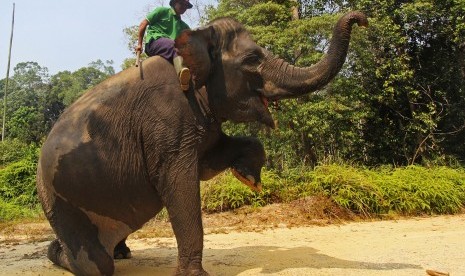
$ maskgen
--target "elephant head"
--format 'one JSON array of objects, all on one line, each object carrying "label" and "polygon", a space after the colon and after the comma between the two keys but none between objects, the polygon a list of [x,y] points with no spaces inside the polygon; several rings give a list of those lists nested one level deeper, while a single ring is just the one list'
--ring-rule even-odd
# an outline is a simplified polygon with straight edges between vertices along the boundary
[{"label": "elephant head", "polygon": [[229,120],[236,122],[243,122],[258,121],[274,128],[274,122],[267,106],[268,101],[295,97],[321,89],[339,72],[345,60],[351,35],[352,25],[356,23],[360,26],[367,26],[368,22],[366,16],[360,12],[350,12],[341,17],[334,28],[329,50],[326,55],[317,63],[309,67],[298,68],[275,56],[265,49],[257,45],[243,26],[235,20],[228,18],[223,18],[215,20],[202,29],[184,31],[176,41],[176,46],[185,63],[191,70],[196,89],[205,86],[208,91],[210,106],[218,122]]}]

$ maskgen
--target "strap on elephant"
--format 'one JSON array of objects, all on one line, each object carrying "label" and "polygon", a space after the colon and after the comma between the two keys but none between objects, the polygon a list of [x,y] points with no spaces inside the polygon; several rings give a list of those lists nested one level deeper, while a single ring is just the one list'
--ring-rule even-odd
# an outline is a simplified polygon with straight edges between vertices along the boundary
[{"label": "strap on elephant", "polygon": [[194,87],[194,94],[199,106],[201,111],[205,118],[209,119],[211,123],[215,120],[210,108],[209,107],[208,94],[207,96],[206,89],[195,89]]}]

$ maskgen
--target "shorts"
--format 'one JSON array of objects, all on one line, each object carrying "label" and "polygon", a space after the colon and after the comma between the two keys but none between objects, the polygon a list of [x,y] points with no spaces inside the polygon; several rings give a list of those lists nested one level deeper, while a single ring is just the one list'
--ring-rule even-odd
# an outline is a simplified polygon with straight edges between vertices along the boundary
[{"label": "shorts", "polygon": [[153,56],[157,55],[162,57],[171,62],[172,64],[174,58],[178,55],[177,54],[174,44],[174,40],[167,38],[162,37],[155,40],[151,39],[145,46],[145,53],[149,56]]}]

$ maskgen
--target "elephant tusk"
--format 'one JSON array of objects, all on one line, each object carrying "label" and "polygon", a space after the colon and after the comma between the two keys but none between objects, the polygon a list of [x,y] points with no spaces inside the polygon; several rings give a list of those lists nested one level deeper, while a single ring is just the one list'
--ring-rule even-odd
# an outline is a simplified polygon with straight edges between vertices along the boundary
[{"label": "elephant tusk", "polygon": [[253,191],[260,192],[262,191],[262,185],[260,182],[256,183],[254,177],[249,175],[246,177],[242,176],[238,171],[232,168],[231,167],[231,171],[234,176],[240,181],[251,188]]},{"label": "elephant tusk", "polygon": [[253,176],[249,175],[248,174],[246,178],[249,182],[254,183],[255,183],[255,178]]}]

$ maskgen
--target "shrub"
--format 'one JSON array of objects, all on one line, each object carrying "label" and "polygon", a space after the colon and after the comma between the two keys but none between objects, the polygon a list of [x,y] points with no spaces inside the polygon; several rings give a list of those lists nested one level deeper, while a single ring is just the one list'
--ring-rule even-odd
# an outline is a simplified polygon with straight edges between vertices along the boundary
[{"label": "shrub", "polygon": [[20,141],[16,139],[12,140],[6,140],[0,143],[0,168],[4,167],[9,164],[23,159],[37,156],[38,147],[33,144],[27,144]]},{"label": "shrub", "polygon": [[36,162],[25,159],[8,165],[7,167],[0,171],[0,195],[5,201],[22,206],[30,207],[38,204],[37,200],[35,183],[36,175]]},{"label": "shrub", "polygon": [[38,216],[40,208],[37,206],[34,208],[25,208],[21,206],[7,202],[5,202],[1,197],[0,200],[0,222],[12,221],[13,220],[25,218],[29,218]]},{"label": "shrub", "polygon": [[390,209],[398,213],[410,215],[423,214],[451,214],[459,212],[465,205],[465,171],[462,169],[453,169],[446,167],[427,168],[418,166],[411,166],[389,171],[382,171],[381,175],[385,175],[384,179],[377,180],[377,183],[384,193]]},{"label": "shrub", "polygon": [[307,167],[303,167],[287,170],[279,174],[272,171],[262,170],[263,191],[259,193],[254,192],[234,178],[231,174],[226,173],[202,185],[202,201],[204,210],[211,212],[235,209],[244,205],[261,206],[271,203],[288,202],[305,197],[323,195],[345,209],[364,216],[391,214],[411,215],[432,214],[451,214],[459,212],[465,207],[465,171],[459,168],[455,169],[447,167],[434,167],[430,168],[415,166],[397,168],[387,167],[381,167],[374,169],[360,168],[343,165],[323,165],[317,167],[313,170]]},{"label": "shrub", "polygon": [[0,220],[8,220],[13,218],[28,217],[37,213],[38,207],[38,202],[36,188],[36,173],[38,154],[38,147],[29,147],[23,156],[22,160],[7,164],[7,166],[0,170]]},{"label": "shrub", "polygon": [[321,192],[332,199],[339,205],[344,208],[363,215],[368,216],[372,213],[381,213],[385,206],[382,190],[378,186],[373,183],[373,179],[367,175],[365,171],[353,167],[336,165],[327,165],[317,167],[315,171],[315,181]]}]

